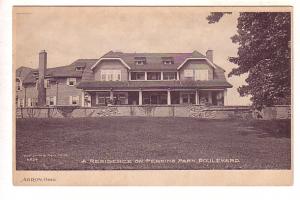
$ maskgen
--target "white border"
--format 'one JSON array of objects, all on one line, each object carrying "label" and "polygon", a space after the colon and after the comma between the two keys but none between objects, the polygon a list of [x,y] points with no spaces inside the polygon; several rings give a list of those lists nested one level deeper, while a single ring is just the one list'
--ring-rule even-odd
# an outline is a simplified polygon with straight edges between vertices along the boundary
[{"label": "white border", "polygon": [[[299,161],[299,146],[297,140],[299,140],[299,123],[294,123],[295,168],[295,187],[261,187],[257,188],[243,187],[216,187],[163,187],[140,188],[132,187],[104,187],[106,188],[92,187],[75,188],[69,187],[16,187],[12,186],[12,116],[12,108],[11,104],[12,100],[12,62],[11,58],[12,46],[12,13],[11,11],[12,5],[113,5],[136,5],[141,4],[140,0],[121,1],[123,0],[105,0],[100,2],[95,0],[79,0],[75,1],[63,0],[46,0],[42,1],[38,0],[11,0],[13,1],[0,0],[0,51],[1,55],[0,62],[0,72],[1,76],[0,89],[0,95],[1,99],[0,108],[1,114],[0,121],[0,198],[4,200],[9,199],[100,199],[192,199],[243,199],[247,200],[258,199],[297,199],[300,190],[299,183]],[[294,5],[294,44],[298,44],[299,28],[299,16],[300,10],[298,1],[286,0],[268,0],[264,1],[260,0],[245,1],[237,0],[231,0],[229,4],[224,0],[209,1],[185,0],[184,5],[226,5]],[[181,0],[150,0],[142,3],[143,5],[183,5]],[[299,78],[294,80],[294,101],[296,105],[294,106],[295,122],[299,111],[299,106],[297,105],[300,100],[297,86],[300,86]],[[296,56],[294,57],[294,77],[298,77],[300,64]],[[294,56],[299,53],[299,46],[295,46]]]}]

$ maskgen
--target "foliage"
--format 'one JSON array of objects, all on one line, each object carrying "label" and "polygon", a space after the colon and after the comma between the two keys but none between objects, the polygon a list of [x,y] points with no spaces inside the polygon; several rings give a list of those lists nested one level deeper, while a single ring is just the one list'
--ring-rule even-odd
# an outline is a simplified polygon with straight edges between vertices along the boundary
[{"label": "foliage", "polygon": [[[77,106],[57,106],[57,108],[56,106],[57,110],[63,117],[68,118],[72,117],[72,112],[77,108],[79,107]],[[49,108],[49,111],[51,111],[51,108]],[[54,112],[54,109],[53,110]]]},{"label": "foliage", "polygon": [[[238,18],[237,27],[237,34],[231,37],[233,43],[237,43],[239,46],[237,54],[237,57],[229,57],[229,61],[239,66],[233,69],[229,74],[229,77],[233,75],[237,76],[248,73],[248,76],[246,80],[247,85],[243,85],[237,89],[241,96],[251,95],[251,99],[255,108],[259,108],[277,104],[290,104],[291,88],[291,51],[290,47],[291,35],[291,18],[290,13],[279,12],[241,12]],[[209,23],[214,23],[219,21],[226,13],[221,14],[217,13],[212,13],[207,18]]]},{"label": "foliage", "polygon": [[210,12],[212,13],[208,16],[207,16],[206,20],[207,19],[209,24],[210,24],[214,23],[219,22],[220,19],[226,14],[233,14],[230,12]]}]

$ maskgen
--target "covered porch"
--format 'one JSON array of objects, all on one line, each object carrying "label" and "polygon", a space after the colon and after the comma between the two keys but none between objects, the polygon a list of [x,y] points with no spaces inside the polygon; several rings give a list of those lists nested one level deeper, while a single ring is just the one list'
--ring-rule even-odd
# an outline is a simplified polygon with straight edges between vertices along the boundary
[{"label": "covered porch", "polygon": [[226,104],[227,89],[162,89],[143,89],[129,90],[113,89],[108,90],[82,90],[82,107],[94,107],[112,105],[173,105],[207,105],[222,106]]}]

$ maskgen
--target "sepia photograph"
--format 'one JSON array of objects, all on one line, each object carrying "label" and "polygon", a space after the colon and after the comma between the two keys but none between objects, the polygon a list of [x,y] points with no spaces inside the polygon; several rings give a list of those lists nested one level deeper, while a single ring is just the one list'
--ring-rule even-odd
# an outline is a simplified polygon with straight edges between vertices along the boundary
[{"label": "sepia photograph", "polygon": [[[89,184],[88,178],[99,173],[149,173],[172,173],[205,173],[211,177],[217,172],[236,173],[235,180],[239,180],[239,173],[251,173],[256,179],[249,179],[249,184],[263,184],[260,173],[284,173],[288,176],[278,174],[276,185],[281,185],[278,177],[286,177],[282,184],[291,185],[293,164],[292,151],[292,121],[293,116],[292,101],[292,7],[229,7],[165,6],[161,7],[123,6],[93,6],[14,6],[13,11],[13,60],[14,156],[14,185],[37,184],[72,184],[59,180],[57,173],[76,173],[78,177],[86,172],[84,184]],[[230,177],[226,177],[213,183],[223,185],[230,184]],[[93,180],[92,184],[108,184],[112,182],[105,180]],[[172,185],[173,181],[167,182],[161,184]],[[188,184],[198,184],[196,180]],[[234,182],[240,185],[248,183]],[[127,181],[121,181],[125,186]]]}]

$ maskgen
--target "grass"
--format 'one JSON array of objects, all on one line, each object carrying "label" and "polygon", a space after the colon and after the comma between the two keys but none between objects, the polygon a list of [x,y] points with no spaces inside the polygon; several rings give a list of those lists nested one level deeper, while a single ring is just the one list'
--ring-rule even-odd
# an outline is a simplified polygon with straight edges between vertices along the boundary
[{"label": "grass", "polygon": [[[106,118],[82,118],[60,119],[18,119],[16,127],[16,154],[18,170],[80,170],[85,169],[89,170],[136,169],[291,169],[291,159],[290,120],[275,120],[271,121],[257,120],[250,121],[234,120],[203,120],[191,118],[162,118],[140,117],[111,117]],[[235,159],[235,162],[210,162],[218,159]],[[105,161],[112,162],[112,160],[132,163],[100,163]],[[199,159],[211,159],[206,162],[199,162]],[[179,162],[180,159],[187,162]],[[175,160],[174,164],[169,160]]]}]

